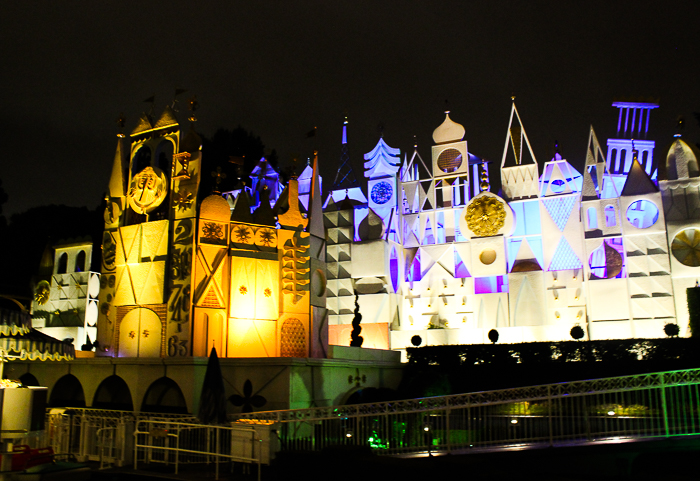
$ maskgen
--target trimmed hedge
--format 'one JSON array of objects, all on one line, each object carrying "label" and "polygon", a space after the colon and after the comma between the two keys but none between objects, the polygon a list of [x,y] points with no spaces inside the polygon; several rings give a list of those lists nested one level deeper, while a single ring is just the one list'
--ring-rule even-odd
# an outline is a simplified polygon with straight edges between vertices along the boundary
[{"label": "trimmed hedge", "polygon": [[429,346],[407,349],[408,362],[400,390],[403,398],[411,398],[509,388],[533,385],[647,373],[700,367],[700,338],[663,338],[620,340],[544,342],[531,343]]},{"label": "trimmed hedge", "polygon": [[407,348],[407,353],[409,365],[418,366],[429,366],[433,365],[445,367],[490,365],[509,366],[518,364],[533,365],[548,365],[570,362],[623,362],[646,361],[673,361],[696,362],[700,365],[700,340],[691,338],[663,338],[659,339],[637,339],[580,341],[540,342],[513,344],[489,344],[429,346],[414,348]]}]

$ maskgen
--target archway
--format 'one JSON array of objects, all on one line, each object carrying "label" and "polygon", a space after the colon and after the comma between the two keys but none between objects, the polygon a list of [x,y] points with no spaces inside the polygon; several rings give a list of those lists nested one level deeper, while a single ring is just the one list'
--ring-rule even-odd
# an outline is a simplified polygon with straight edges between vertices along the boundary
[{"label": "archway", "polygon": [[161,377],[152,383],[145,395],[141,407],[141,411],[148,412],[167,413],[188,414],[185,398],[176,382],[169,378],[165,377]]},{"label": "archway", "polygon": [[59,379],[55,384],[51,392],[49,403],[49,407],[85,407],[85,398],[83,389],[79,380],[73,374],[67,374]]},{"label": "archway", "polygon": [[19,379],[21,383],[25,386],[40,386],[40,385],[36,377],[32,374],[27,372],[27,373],[23,374]]},{"label": "archway", "polygon": [[112,375],[102,381],[96,390],[92,405],[93,408],[128,411],[133,411],[133,403],[129,388],[125,381],[120,377],[116,375]]}]

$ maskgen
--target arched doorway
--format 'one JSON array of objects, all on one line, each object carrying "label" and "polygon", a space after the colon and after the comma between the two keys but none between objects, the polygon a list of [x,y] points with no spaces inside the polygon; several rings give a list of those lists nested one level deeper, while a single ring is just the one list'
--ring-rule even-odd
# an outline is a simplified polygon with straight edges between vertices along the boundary
[{"label": "arched doorway", "polygon": [[142,402],[141,411],[148,412],[167,413],[188,414],[185,398],[176,382],[171,379],[166,377],[162,377],[152,383],[148,389]]},{"label": "arched doorway", "polygon": [[133,403],[129,388],[125,381],[120,377],[116,375],[112,375],[102,381],[96,390],[92,405],[93,408],[128,411],[133,411]]},{"label": "arched doorway", "polygon": [[85,398],[83,389],[79,380],[73,374],[67,374],[58,380],[51,391],[51,394],[49,402],[49,407],[85,407]]},{"label": "arched doorway", "polygon": [[19,377],[20,382],[25,386],[40,386],[40,385],[37,379],[33,374],[29,373],[26,373]]}]

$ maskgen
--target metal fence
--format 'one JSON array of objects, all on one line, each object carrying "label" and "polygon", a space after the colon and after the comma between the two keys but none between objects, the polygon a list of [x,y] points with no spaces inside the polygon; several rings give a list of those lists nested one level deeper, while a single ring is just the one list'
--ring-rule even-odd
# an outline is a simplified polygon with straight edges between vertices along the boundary
[{"label": "metal fence", "polygon": [[282,450],[317,450],[336,445],[368,446],[386,454],[438,451],[449,452],[463,449],[520,445],[544,445],[548,446],[626,438],[643,438],[700,434],[700,369],[685,370],[535,386],[511,389],[399,401],[345,406],[240,414],[239,418],[277,423]]},{"label": "metal fence", "polygon": [[23,439],[22,444],[50,446],[56,454],[72,454],[80,461],[99,461],[101,467],[133,465],[137,467],[139,463],[161,463],[173,465],[176,474],[182,464],[213,464],[218,479],[220,464],[234,462],[268,464],[275,449],[274,439],[270,437],[271,426],[267,423],[245,424],[230,426],[199,425],[197,419],[189,415],[174,415],[105,410],[85,408],[49,409],[41,440]]}]

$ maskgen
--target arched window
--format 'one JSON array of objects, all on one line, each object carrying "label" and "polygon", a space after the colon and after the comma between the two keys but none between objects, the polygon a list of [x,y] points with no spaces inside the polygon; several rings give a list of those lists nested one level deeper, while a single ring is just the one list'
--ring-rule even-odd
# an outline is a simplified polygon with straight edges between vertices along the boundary
[{"label": "arched window", "polygon": [[78,254],[76,258],[75,267],[75,272],[85,272],[86,252],[81,250]]},{"label": "arched window", "polygon": [[595,207],[590,207],[587,209],[588,227],[590,229],[597,229],[598,227],[597,210]]},{"label": "arched window", "polygon": [[151,166],[151,149],[147,146],[143,146],[138,150],[134,156],[132,161],[132,165],[131,174],[132,176],[141,171],[146,167]]},{"label": "arched window", "polygon": [[116,375],[112,375],[102,381],[96,390],[92,405],[93,408],[118,410],[127,411],[133,411],[133,403],[129,388],[125,381],[120,377]]},{"label": "arched window", "polygon": [[611,152],[609,162],[610,170],[614,170],[616,165],[617,165],[617,156],[618,152],[617,149],[612,149]]},{"label": "arched window", "polygon": [[33,374],[29,373],[26,373],[19,377],[20,382],[25,386],[40,386],[40,385],[37,379]]},{"label": "arched window", "polygon": [[162,377],[153,382],[147,391],[142,402],[141,411],[150,412],[187,414],[188,412],[185,400],[182,392],[176,382],[166,377]]},{"label": "arched window", "polygon": [[626,162],[627,151],[626,149],[622,149],[621,148],[620,153],[618,160],[615,165],[615,173],[621,173],[624,171]]},{"label": "arched window", "polygon": [[65,252],[60,255],[58,262],[57,270],[56,273],[59,274],[63,274],[67,272],[67,268],[68,256]]},{"label": "arched window", "polygon": [[608,204],[605,208],[605,213],[606,225],[607,227],[611,227],[616,226],[616,214],[614,206]]},{"label": "arched window", "polygon": [[83,389],[79,380],[73,374],[67,374],[59,379],[54,385],[50,395],[49,406],[54,407],[85,407],[85,398]]}]

